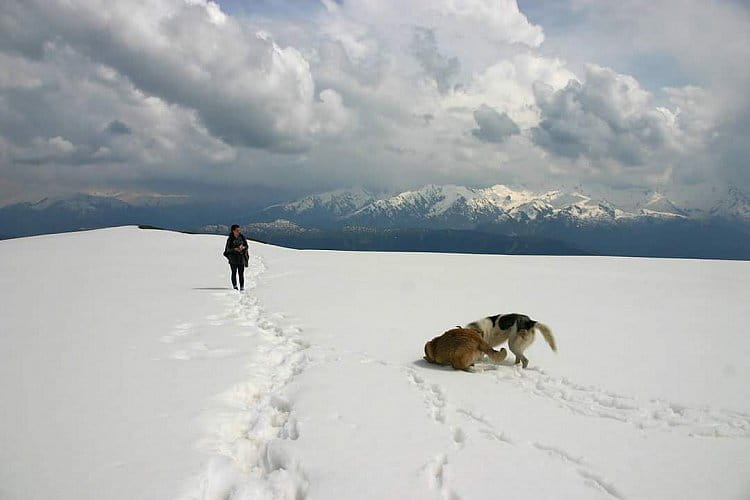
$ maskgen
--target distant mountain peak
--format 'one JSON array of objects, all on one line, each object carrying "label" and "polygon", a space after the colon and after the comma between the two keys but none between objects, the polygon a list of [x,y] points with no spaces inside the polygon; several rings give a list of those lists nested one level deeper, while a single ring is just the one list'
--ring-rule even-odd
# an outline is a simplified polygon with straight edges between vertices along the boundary
[{"label": "distant mountain peak", "polygon": [[75,212],[91,212],[103,207],[112,208],[126,208],[129,204],[113,197],[98,196],[84,193],[76,193],[71,195],[45,197],[35,202],[29,203],[28,206],[33,210],[41,211],[52,208],[69,210]]},{"label": "distant mountain peak", "polygon": [[710,210],[710,214],[714,216],[741,219],[750,222],[750,196],[736,186],[730,185],[727,189],[726,197],[715,204]]},{"label": "distant mountain peak", "polygon": [[685,210],[678,207],[662,193],[657,191],[649,193],[648,198],[640,208],[641,214],[653,216],[658,215],[669,217],[680,217],[684,218],[688,216],[688,214]]},{"label": "distant mountain peak", "polygon": [[266,212],[272,212],[279,211],[282,213],[287,213],[301,215],[306,213],[323,212],[329,212],[337,216],[342,216],[355,211],[376,199],[375,195],[364,189],[360,188],[351,188],[347,189],[340,189],[307,196],[293,202],[273,205],[265,209]]}]

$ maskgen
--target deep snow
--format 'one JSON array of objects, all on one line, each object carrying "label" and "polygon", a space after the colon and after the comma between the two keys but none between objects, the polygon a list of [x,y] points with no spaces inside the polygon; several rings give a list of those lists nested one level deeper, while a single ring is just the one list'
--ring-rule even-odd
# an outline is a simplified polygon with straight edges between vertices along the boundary
[{"label": "deep snow", "polygon": [[[223,238],[125,228],[0,241],[0,491],[0,498],[747,498],[750,494],[747,465],[750,454],[750,401],[747,396],[750,344],[743,320],[750,293],[750,262],[582,257],[543,257],[298,251],[252,243],[247,292],[243,296],[227,289],[228,267],[222,260]],[[452,326],[500,312],[524,312],[552,326],[560,351],[554,355],[540,338],[528,352],[530,369],[480,364],[472,374],[426,364],[421,358],[424,342]]]}]

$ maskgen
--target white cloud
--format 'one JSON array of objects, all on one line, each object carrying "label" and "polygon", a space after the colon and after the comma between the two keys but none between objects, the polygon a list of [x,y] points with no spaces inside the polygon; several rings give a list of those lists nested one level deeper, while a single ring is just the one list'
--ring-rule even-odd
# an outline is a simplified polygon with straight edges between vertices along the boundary
[{"label": "white cloud", "polygon": [[[48,145],[53,151],[58,152],[62,154],[69,154],[75,151],[75,146],[70,142],[59,136],[57,136],[47,140],[45,145]],[[44,144],[44,141],[41,142]]]},{"label": "white cloud", "polygon": [[77,185],[87,178],[98,186],[159,183],[158,191],[202,192],[204,187],[238,187],[255,183],[301,191],[364,184],[372,188],[401,189],[431,182],[478,184],[513,182],[529,184],[595,182],[604,185],[652,186],[663,182],[694,183],[723,171],[710,165],[737,163],[743,156],[731,134],[743,123],[740,112],[734,126],[721,125],[727,101],[706,85],[650,90],[635,78],[601,66],[572,64],[547,45],[542,27],[531,23],[512,0],[415,0],[407,10],[399,2],[326,2],[308,17],[288,19],[277,11],[269,17],[236,17],[223,12],[216,3],[204,0],[123,2],[96,0],[9,0],[0,4],[0,62],[6,70],[0,77],[0,173],[9,184]]},{"label": "white cloud", "polygon": [[520,12],[516,0],[446,0],[433,2],[433,7],[442,14],[454,17],[461,22],[481,30],[489,40],[503,42],[522,43],[536,48],[545,40],[541,27],[532,25],[525,16]]},{"label": "white cloud", "polygon": [[28,146],[23,148],[16,147],[12,148],[12,154],[18,162],[28,164],[34,164],[54,162],[67,162],[72,159],[72,155],[76,152],[76,146],[68,140],[59,136],[49,138],[39,137],[33,137]]},{"label": "white cloud", "polygon": [[305,150],[310,144],[318,103],[309,64],[296,48],[279,46],[267,36],[257,35],[249,28],[220,13],[216,4],[196,1],[187,3],[156,1],[139,4],[108,2],[97,0],[72,0],[68,2],[24,2],[23,7],[28,23],[37,25],[40,43],[61,42],[76,52],[109,67],[135,84],[141,91],[196,111],[212,134],[231,144],[289,151]]},{"label": "white cloud", "polygon": [[555,91],[550,87],[539,84],[535,87],[536,98],[542,113],[539,125],[532,130],[532,139],[540,146],[559,155],[575,159],[584,156],[592,160],[613,159],[624,165],[642,165],[655,153],[673,146],[675,118],[669,109],[654,107],[652,95],[642,89],[636,80],[629,76],[618,74],[610,69],[591,65],[587,69],[584,83],[573,80],[563,89]]},{"label": "white cloud", "polygon": [[539,120],[539,109],[537,108],[533,88],[535,84],[542,83],[556,90],[563,88],[571,80],[577,77],[565,67],[563,61],[530,54],[525,52],[506,59],[497,60],[481,71],[473,75],[463,90],[446,99],[450,106],[476,108],[485,102],[489,105],[506,113],[523,128],[535,126]]}]

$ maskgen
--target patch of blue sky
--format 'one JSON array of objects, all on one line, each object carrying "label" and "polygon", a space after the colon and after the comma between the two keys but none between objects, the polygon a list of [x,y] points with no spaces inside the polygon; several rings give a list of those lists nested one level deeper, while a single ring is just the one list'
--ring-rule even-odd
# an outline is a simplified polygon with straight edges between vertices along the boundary
[{"label": "patch of blue sky", "polygon": [[218,0],[218,3],[223,11],[229,15],[241,17],[253,17],[257,16],[264,17],[283,18],[291,20],[296,20],[303,19],[325,8],[324,4],[319,0]]}]

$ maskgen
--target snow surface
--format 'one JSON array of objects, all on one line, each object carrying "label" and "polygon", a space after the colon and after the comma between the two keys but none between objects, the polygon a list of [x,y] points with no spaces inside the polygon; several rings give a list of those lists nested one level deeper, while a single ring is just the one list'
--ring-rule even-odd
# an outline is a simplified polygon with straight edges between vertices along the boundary
[{"label": "snow surface", "polygon": [[[228,291],[222,237],[122,228],[0,241],[0,397],[0,498],[180,498],[189,499],[310,498],[749,498],[750,400],[747,396],[750,344],[744,321],[750,281],[749,262],[583,257],[552,257],[299,251],[252,243],[247,293]],[[427,364],[422,359],[424,342],[456,325],[499,312],[524,312],[552,326],[560,349],[556,355],[539,339],[529,350],[530,369],[481,363],[472,374]]]}]

